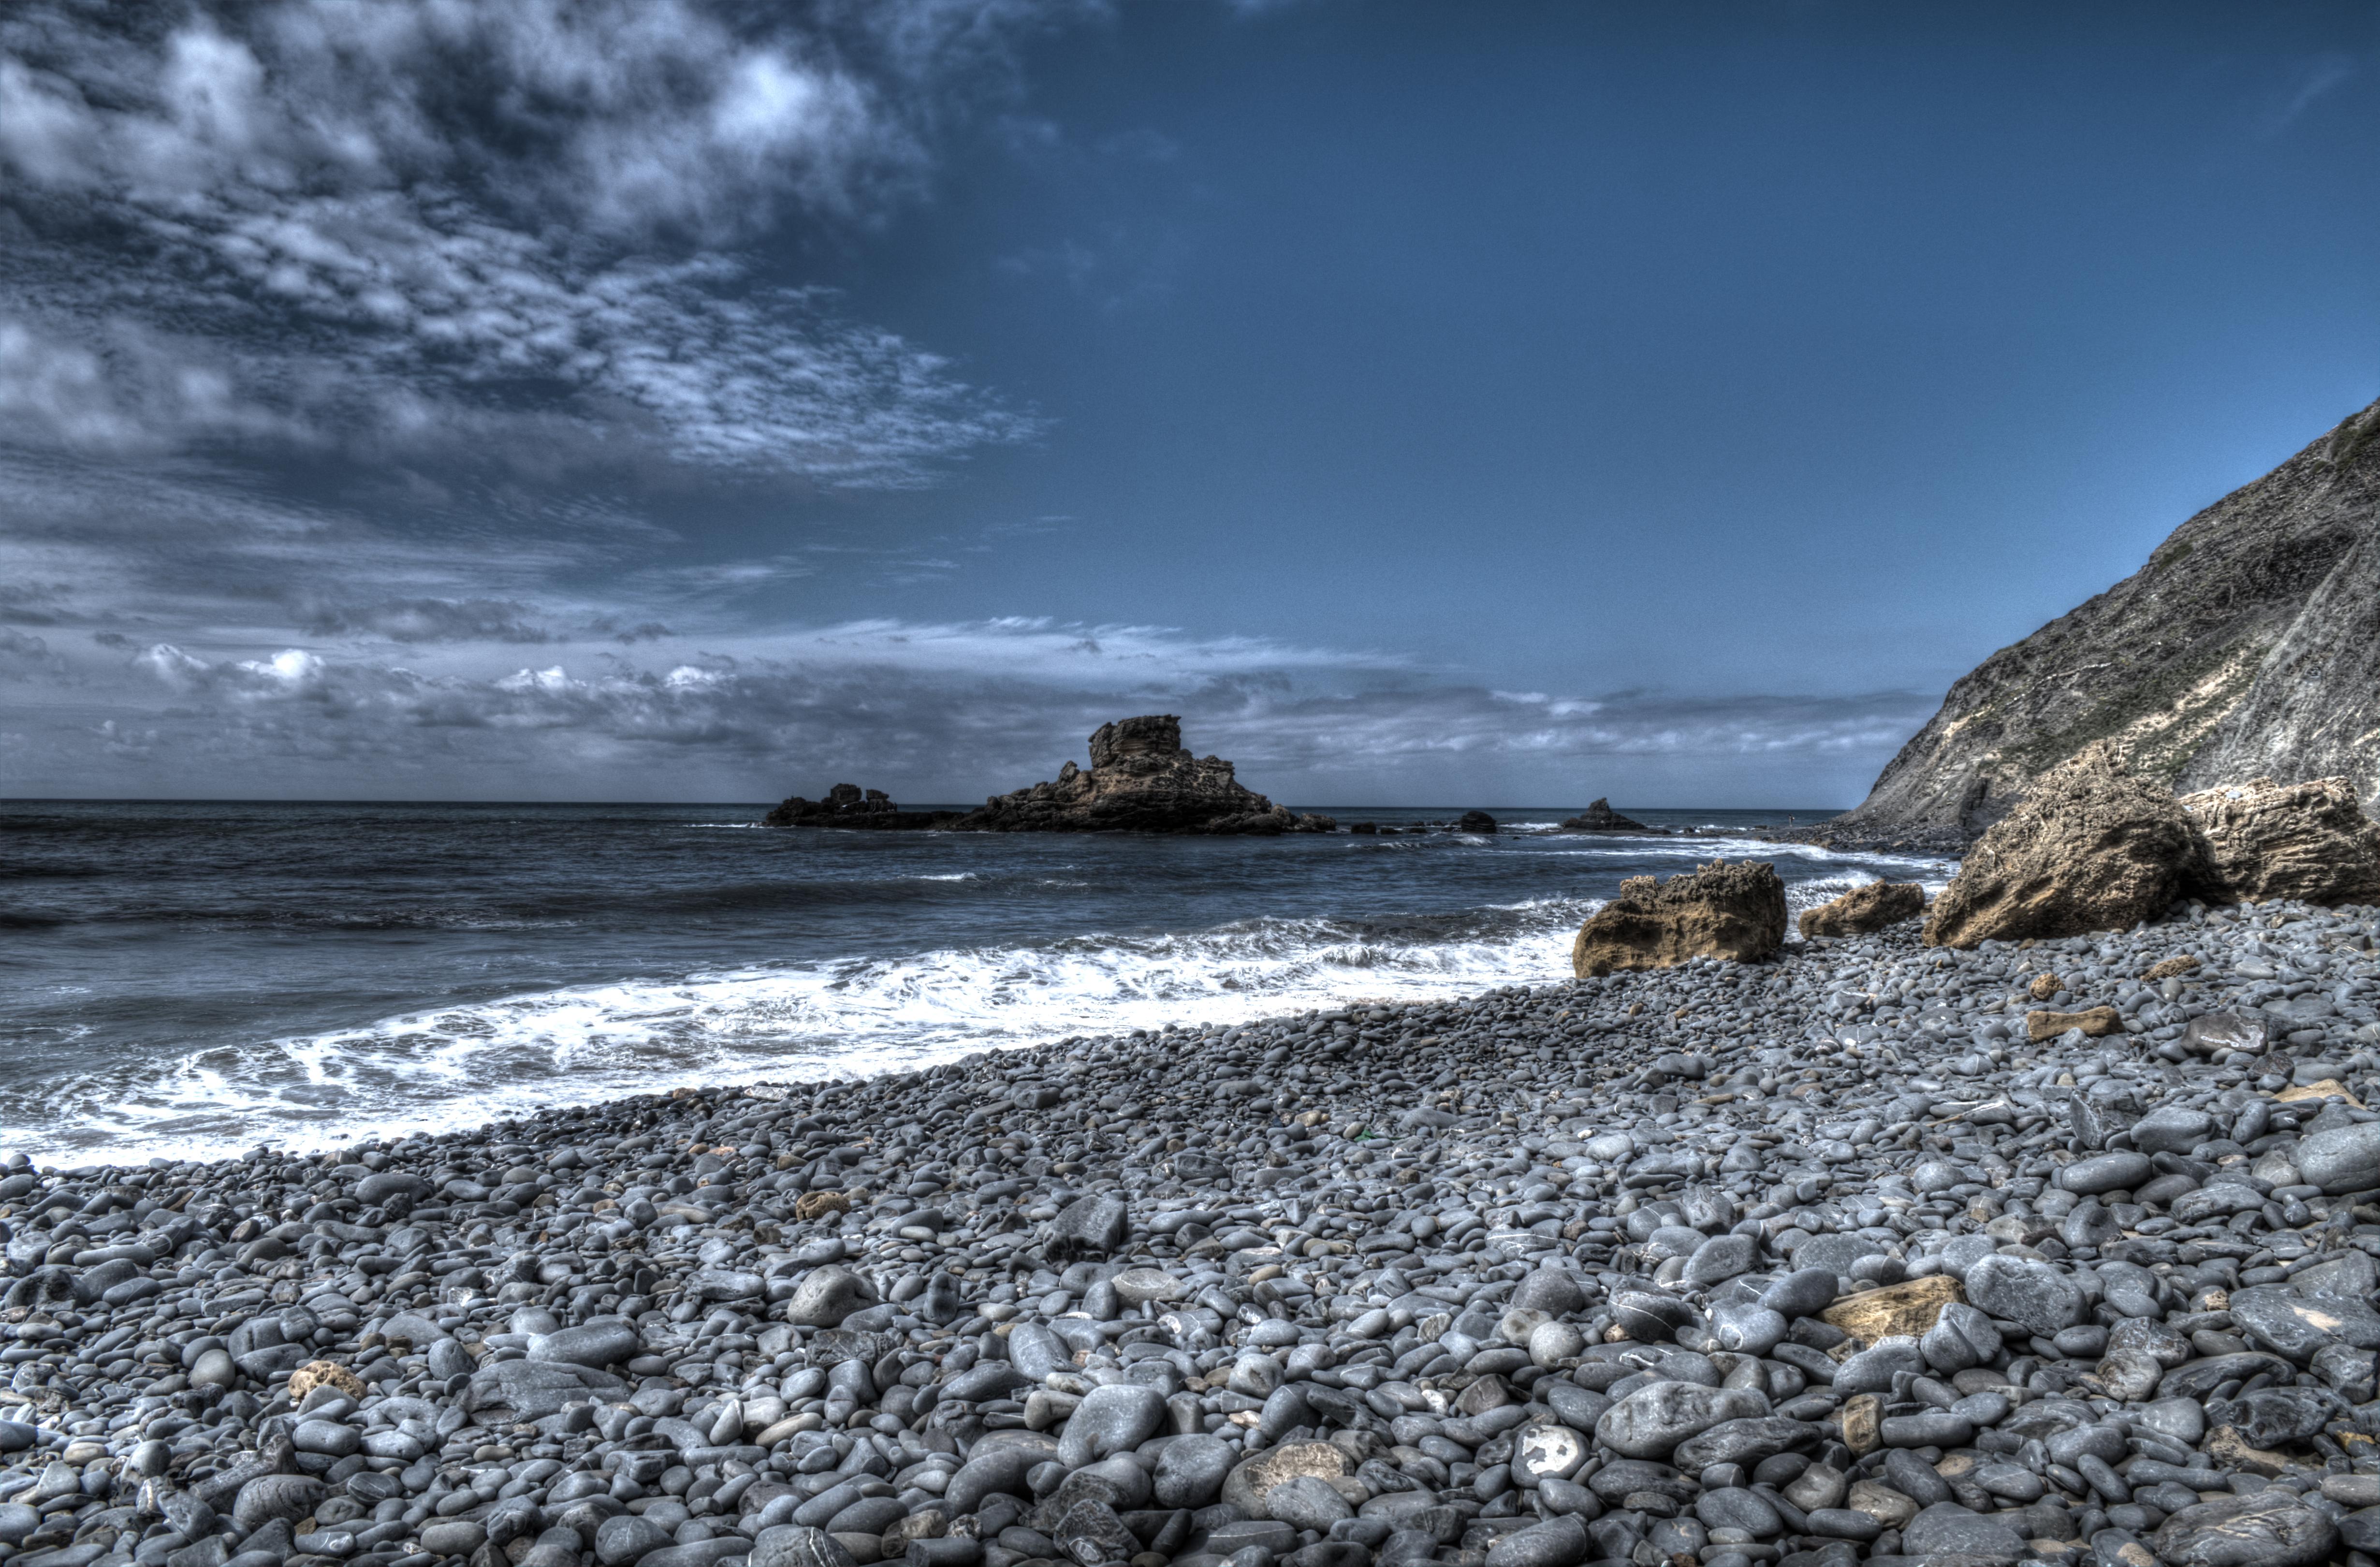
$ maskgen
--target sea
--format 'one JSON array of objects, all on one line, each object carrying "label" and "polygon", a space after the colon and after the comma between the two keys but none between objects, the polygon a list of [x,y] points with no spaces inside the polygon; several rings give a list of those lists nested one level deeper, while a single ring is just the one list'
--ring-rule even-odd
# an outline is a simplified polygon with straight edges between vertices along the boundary
[{"label": "sea", "polygon": [[[1500,832],[1228,838],[888,832],[759,828],[762,806],[52,802],[0,802],[0,1149],[61,1167],[346,1146],[363,1138],[471,1127],[547,1108],[697,1085],[781,1083],[876,1073],[1075,1037],[1461,994],[1564,979],[1574,929],[1630,876],[1674,874],[1716,857],[1770,859],[1797,911],[1876,877],[1944,883],[1950,861],[1830,851],[1724,834],[1833,811],[1630,810],[1647,824],[1715,829],[1719,837],[1591,837],[1553,831],[1569,809],[1500,809]],[[1459,810],[1300,807],[1392,827],[1452,820]]]}]

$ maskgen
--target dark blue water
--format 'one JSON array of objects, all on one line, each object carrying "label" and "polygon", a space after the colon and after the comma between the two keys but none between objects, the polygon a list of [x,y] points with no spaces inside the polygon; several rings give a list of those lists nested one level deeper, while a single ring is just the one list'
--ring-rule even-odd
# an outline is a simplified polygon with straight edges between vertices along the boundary
[{"label": "dark blue water", "polygon": [[[1941,880],[1947,866],[1743,841],[1614,839],[1548,833],[1560,810],[1503,812],[1504,833],[1220,839],[773,831],[750,827],[761,807],[189,804],[0,802],[0,1149],[72,1160],[337,1142],[699,1082],[780,1080],[930,1062],[978,1049],[1173,1022],[1223,1021],[1359,1000],[1416,997],[1565,977],[1571,932],[1621,878],[1746,856],[1776,861],[1800,907],[1880,874]],[[1779,813],[1634,811],[1657,824],[1782,822]],[[1337,811],[1342,820],[1420,821],[1454,811]]]}]

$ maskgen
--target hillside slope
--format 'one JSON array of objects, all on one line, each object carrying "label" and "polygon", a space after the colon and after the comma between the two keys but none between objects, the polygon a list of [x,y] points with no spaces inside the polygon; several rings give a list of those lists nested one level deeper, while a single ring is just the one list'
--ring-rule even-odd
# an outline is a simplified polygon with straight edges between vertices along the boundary
[{"label": "hillside slope", "polygon": [[2231,493],[2180,525],[2135,574],[1987,660],[1952,686],[1941,709],[1886,767],[1864,803],[1826,830],[1838,839],[1962,844],[2005,813],[2034,778],[2098,738],[2113,739],[2132,769],[2189,790],[2267,775],[2285,781],[2343,773],[2369,810],[2380,794],[2380,404],[2374,404],[2260,479]]}]

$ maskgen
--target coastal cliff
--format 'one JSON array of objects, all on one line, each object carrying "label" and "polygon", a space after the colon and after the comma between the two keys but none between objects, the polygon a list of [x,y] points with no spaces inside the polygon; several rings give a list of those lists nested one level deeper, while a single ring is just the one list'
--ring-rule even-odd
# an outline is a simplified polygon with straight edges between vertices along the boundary
[{"label": "coastal cliff", "polygon": [[2374,539],[2380,495],[2380,403],[2355,415],[2285,463],[2188,519],[2129,577],[1987,660],[1952,686],[1940,711],[1885,768],[1864,804],[1822,831],[1836,843],[1894,841],[1957,849],[2005,815],[2037,776],[2106,739],[2132,771],[2187,791],[2255,780],[2345,776],[2367,809],[2380,798],[2380,541]]}]

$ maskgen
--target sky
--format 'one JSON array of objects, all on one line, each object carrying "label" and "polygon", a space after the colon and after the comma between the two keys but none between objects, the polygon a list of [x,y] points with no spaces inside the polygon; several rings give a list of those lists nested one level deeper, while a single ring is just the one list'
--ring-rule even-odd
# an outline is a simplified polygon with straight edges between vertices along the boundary
[{"label": "sky", "polygon": [[1391,0],[212,0],[131,6],[20,0],[0,11],[0,796],[768,800],[850,780],[913,803],[963,803],[1051,776],[1107,718],[1178,712],[1189,745],[1286,804],[1847,808],[1966,669],[2134,569],[2170,529],[2380,394],[2380,10],[2320,4],[1395,3]]}]

